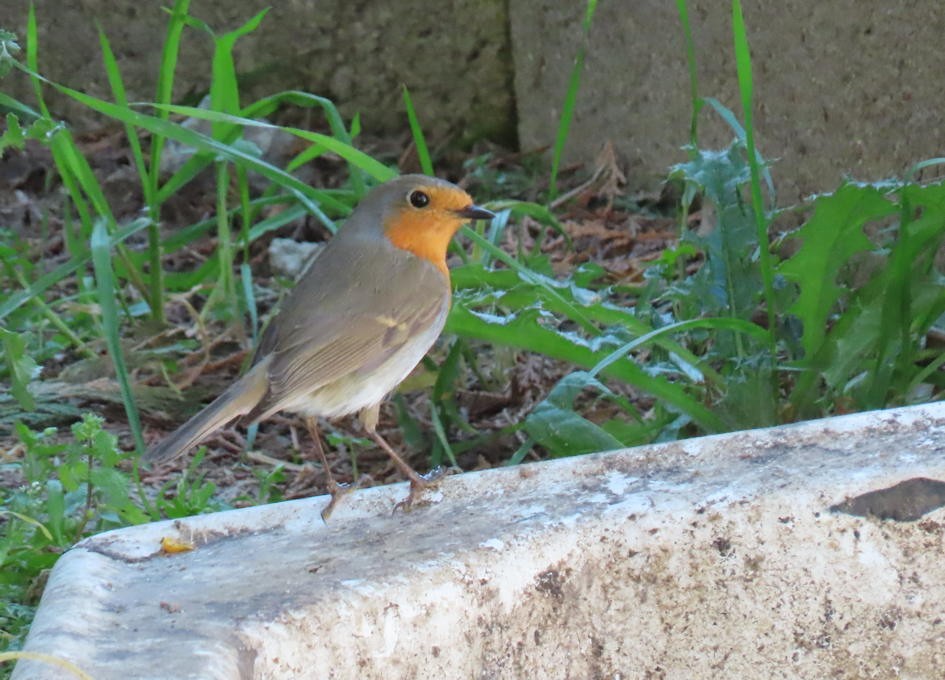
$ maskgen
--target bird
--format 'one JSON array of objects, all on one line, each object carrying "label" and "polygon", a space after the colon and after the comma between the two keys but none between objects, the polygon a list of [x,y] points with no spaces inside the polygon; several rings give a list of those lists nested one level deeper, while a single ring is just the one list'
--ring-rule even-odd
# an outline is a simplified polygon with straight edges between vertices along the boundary
[{"label": "bird", "polygon": [[409,496],[398,505],[408,509],[432,481],[416,472],[376,430],[381,402],[414,370],[441,333],[451,304],[451,280],[445,257],[451,239],[465,222],[495,218],[494,213],[474,203],[469,193],[451,182],[426,175],[410,174],[397,177],[371,189],[297,282],[262,335],[248,370],[206,407],[145,453],[142,460],[149,466],[162,465],[184,454],[212,433],[239,418],[243,424],[254,424],[284,410],[302,415],[320,461],[325,469],[331,501],[321,514],[327,520],[345,488],[333,479],[319,436],[317,418],[333,419],[357,413],[366,432],[410,482]]}]

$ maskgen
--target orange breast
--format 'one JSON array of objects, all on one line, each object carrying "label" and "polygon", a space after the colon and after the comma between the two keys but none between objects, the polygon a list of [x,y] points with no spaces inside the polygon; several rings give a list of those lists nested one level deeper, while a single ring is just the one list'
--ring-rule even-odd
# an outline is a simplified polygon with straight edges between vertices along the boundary
[{"label": "orange breast", "polygon": [[386,224],[385,233],[393,245],[427,260],[433,264],[447,276],[446,255],[449,242],[464,221],[445,211],[436,210],[428,212],[400,212]]}]

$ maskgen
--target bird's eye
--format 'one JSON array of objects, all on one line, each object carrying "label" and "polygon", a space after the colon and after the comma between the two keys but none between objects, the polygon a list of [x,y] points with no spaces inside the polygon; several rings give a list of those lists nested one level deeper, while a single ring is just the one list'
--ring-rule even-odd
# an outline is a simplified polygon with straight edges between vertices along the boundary
[{"label": "bird's eye", "polygon": [[408,200],[411,206],[418,209],[426,207],[430,202],[430,198],[428,194],[420,190],[412,190],[408,196]]}]

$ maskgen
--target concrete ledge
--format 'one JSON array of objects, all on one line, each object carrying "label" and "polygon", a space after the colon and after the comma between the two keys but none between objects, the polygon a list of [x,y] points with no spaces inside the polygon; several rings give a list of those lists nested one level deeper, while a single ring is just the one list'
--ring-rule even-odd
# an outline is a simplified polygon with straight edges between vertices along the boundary
[{"label": "concrete ledge", "polygon": [[[856,500],[860,495],[918,477],[945,480],[945,407],[937,404],[706,438],[448,478],[428,506],[391,516],[391,506],[405,494],[404,485],[366,490],[348,497],[326,526],[319,518],[323,497],[111,532],[83,541],[61,559],[52,575],[25,649],[68,657],[98,680],[117,678],[701,678],[941,677],[945,664],[945,571],[942,503],[936,482]],[[878,498],[896,516],[926,515],[917,521],[899,521],[832,511],[832,505],[858,512]],[[57,670],[23,661],[14,672],[15,679],[62,677]],[[158,542],[168,535],[195,542],[196,550],[173,555],[161,554]]]}]

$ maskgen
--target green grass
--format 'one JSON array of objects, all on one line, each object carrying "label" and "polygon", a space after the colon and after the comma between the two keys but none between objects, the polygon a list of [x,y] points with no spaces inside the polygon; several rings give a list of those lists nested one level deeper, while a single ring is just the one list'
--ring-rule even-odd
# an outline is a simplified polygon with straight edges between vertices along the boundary
[{"label": "green grass", "polygon": [[585,10],[581,26],[580,43],[575,55],[574,63],[569,77],[567,91],[563,100],[561,114],[552,153],[549,183],[548,200],[552,202],[557,196],[557,186],[560,167],[576,109],[590,32],[597,6],[597,0],[586,0]]},{"label": "green grass", "polygon": [[[786,209],[777,207],[771,170],[759,149],[748,33],[738,1],[731,5],[740,113],[700,94],[687,4],[676,0],[688,50],[692,115],[687,161],[671,169],[670,179],[682,185],[678,242],[650,264],[642,286],[614,286],[601,266],[590,262],[556,277],[542,244],[566,232],[551,204],[577,104],[585,51],[597,3],[587,2],[579,50],[566,92],[552,155],[547,204],[519,200],[538,173],[492,171],[486,155],[471,159],[465,168],[498,217],[464,229],[454,251],[462,260],[453,270],[454,301],[441,348],[424,360],[430,426],[423,425],[403,394],[394,395],[394,409],[406,446],[425,452],[430,464],[456,463],[501,438],[518,437],[502,462],[515,465],[534,453],[562,456],[934,399],[942,394],[944,356],[929,340],[930,332],[941,331],[945,294],[935,256],[945,240],[945,184],[922,186],[908,177],[874,184],[848,184],[789,210],[803,218],[802,227],[771,240],[769,227]],[[36,16],[31,9],[23,51],[11,35],[0,31],[0,76],[30,78],[36,101],[24,103],[0,92],[6,123],[0,150],[36,143],[47,146],[66,195],[61,211],[67,260],[49,270],[32,244],[8,231],[0,232],[0,378],[12,388],[0,396],[0,426],[15,429],[23,455],[7,465],[25,481],[22,487],[0,490],[0,630],[5,646],[16,649],[31,618],[44,572],[76,539],[108,528],[226,508],[217,489],[198,474],[199,454],[173,488],[147,491],[137,480],[135,451],[123,451],[105,423],[42,391],[37,369],[61,356],[77,365],[107,356],[135,450],[144,447],[139,414],[161,409],[160,395],[174,391],[185,356],[203,351],[200,334],[231,331],[250,350],[279,286],[254,279],[249,256],[256,241],[308,214],[332,233],[372,185],[397,174],[389,159],[375,158],[358,148],[360,122],[344,120],[332,101],[293,90],[244,104],[232,54],[237,43],[266,19],[263,11],[235,30],[221,35],[189,13],[189,2],[177,0],[170,10],[154,102],[130,104],[107,35],[99,38],[112,100],[94,97],[42,76]],[[121,220],[77,141],[44,101],[50,87],[124,129],[143,199],[140,217]],[[501,393],[508,373],[525,352],[544,355],[571,367],[520,420],[492,430],[469,421],[458,394],[470,384]],[[189,31],[203,35],[214,47],[207,108],[175,105],[171,96],[181,37]],[[161,230],[165,206],[202,176],[210,178],[214,217]],[[345,164],[348,182],[337,190],[310,186],[298,177],[299,168],[328,154]],[[279,167],[246,138],[256,128],[296,137],[296,155]],[[152,345],[171,304],[185,305],[199,334]],[[288,105],[320,112],[327,134],[264,122]],[[717,115],[731,128],[733,141],[726,149],[701,149],[697,127],[703,114]],[[424,172],[437,167],[409,92],[403,88],[404,113]],[[216,250],[191,271],[167,270],[168,261],[212,235]],[[278,501],[283,469],[258,474],[259,490],[252,502]],[[160,173],[162,151],[174,143],[194,152],[173,174]],[[363,439],[329,430],[329,441],[351,453],[354,474]],[[714,219],[708,230],[691,230],[687,217],[698,204],[711,206]],[[526,221],[533,225],[530,245],[503,247]],[[65,439],[42,423],[51,417],[76,423]],[[207,122],[206,129],[180,124],[182,116]],[[161,391],[147,384],[142,375],[166,379]],[[251,189],[250,174],[263,178],[263,189]]]},{"label": "green grass", "polygon": [[5,646],[17,647],[32,617],[44,576],[63,552],[83,537],[109,529],[170,517],[178,517],[227,508],[215,498],[215,488],[190,469],[177,483],[176,493],[171,497],[160,493],[152,500],[139,483],[135,471],[136,454],[119,450],[116,437],[103,428],[103,418],[87,414],[71,427],[71,439],[65,443],[55,436],[55,427],[37,432],[19,423],[15,427],[24,451],[18,465],[24,484],[15,488],[0,488],[0,517],[3,521],[0,545],[0,624]]}]

